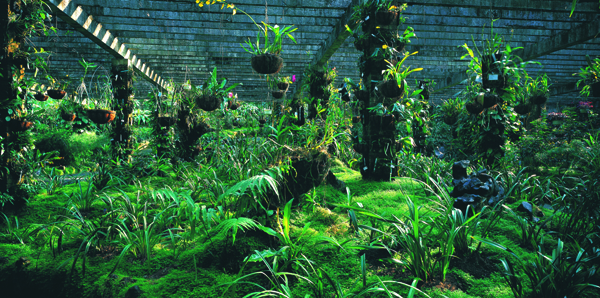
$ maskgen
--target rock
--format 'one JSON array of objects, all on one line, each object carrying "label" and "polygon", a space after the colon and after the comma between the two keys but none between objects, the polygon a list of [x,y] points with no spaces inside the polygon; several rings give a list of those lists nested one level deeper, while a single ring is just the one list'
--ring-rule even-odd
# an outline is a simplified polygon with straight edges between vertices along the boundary
[{"label": "rock", "polygon": [[524,201],[518,206],[517,211],[528,213],[526,214],[530,217],[533,216],[533,206],[531,203]]},{"label": "rock", "polygon": [[139,287],[139,286],[136,285],[130,288],[129,288],[125,295],[126,298],[137,298],[142,296],[143,292]]},{"label": "rock", "polygon": [[434,150],[434,154],[440,159],[443,159],[445,155],[445,149],[442,145],[442,147],[439,147]]},{"label": "rock", "polygon": [[326,179],[327,183],[344,194],[347,194],[346,185],[343,181],[338,179],[334,174],[334,173],[330,171],[327,176]]},{"label": "rock", "polygon": [[[498,185],[494,178],[488,174],[485,169],[467,176],[467,170],[469,163],[468,159],[454,163],[452,169],[453,173],[453,185],[454,187],[450,194],[451,197],[456,198],[454,204],[454,208],[460,209],[464,214],[466,211],[468,206],[471,205],[473,209],[478,208],[480,204],[496,205],[504,199],[504,189]],[[468,213],[473,215],[473,210]]]},{"label": "rock", "polygon": [[534,206],[534,215],[537,217],[544,217],[544,213],[542,211],[538,206]]},{"label": "rock", "polygon": [[[455,199],[453,206],[453,207],[460,210],[465,214],[467,211],[467,207],[470,205],[476,205],[480,203],[482,199],[482,197],[478,195],[472,194],[465,194]],[[471,216],[473,213],[472,208],[469,213]]]},{"label": "rock", "polygon": [[494,206],[503,200],[505,192],[503,187],[499,186],[498,187],[498,193],[494,196],[493,196],[489,199],[487,204],[491,206]]},{"label": "rock", "polygon": [[467,177],[467,170],[470,163],[470,161],[468,160],[463,160],[454,163],[452,169],[453,175],[453,179],[457,180],[459,179],[463,179]]},{"label": "rock", "polygon": [[138,280],[134,279],[133,279],[129,277],[125,277],[121,279],[120,283],[125,286],[131,283],[134,283]]}]

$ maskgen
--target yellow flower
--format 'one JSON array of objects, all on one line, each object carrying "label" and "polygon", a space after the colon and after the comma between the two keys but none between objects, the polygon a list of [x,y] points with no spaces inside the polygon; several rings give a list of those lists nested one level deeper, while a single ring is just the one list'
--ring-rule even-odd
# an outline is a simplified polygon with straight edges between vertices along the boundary
[{"label": "yellow flower", "polygon": [[389,8],[390,11],[396,9],[397,7],[393,5]]},{"label": "yellow flower", "polygon": [[197,5],[200,1],[201,0],[196,0]]},{"label": "yellow flower", "polygon": [[199,3],[199,7],[203,7],[204,5],[204,3]]},{"label": "yellow flower", "polygon": [[226,4],[222,4],[221,9],[223,9],[225,5]]},{"label": "yellow flower", "polygon": [[383,49],[387,49],[388,47],[388,46],[384,44],[383,46],[382,44],[382,47]]},{"label": "yellow flower", "polygon": [[227,4],[227,8],[232,8],[233,9],[234,8],[234,4]]}]

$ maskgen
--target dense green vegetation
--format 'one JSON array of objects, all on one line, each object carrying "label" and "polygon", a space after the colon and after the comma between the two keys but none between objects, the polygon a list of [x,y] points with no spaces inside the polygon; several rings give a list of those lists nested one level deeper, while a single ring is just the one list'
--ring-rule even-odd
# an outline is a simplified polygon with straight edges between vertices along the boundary
[{"label": "dense green vegetation", "polygon": [[[353,20],[362,24],[354,26],[355,42],[374,54],[367,58],[389,67],[386,83],[395,97],[376,94],[375,85],[344,79],[339,90],[335,69],[325,65],[307,67],[307,78],[298,96],[287,100],[284,93],[295,80],[268,72],[266,83],[283,99],[255,103],[245,102],[234,93],[236,88],[214,68],[205,83],[196,87],[188,82],[171,82],[169,89],[137,95],[128,82],[117,82],[116,74],[88,74],[97,65],[81,60],[85,73],[76,87],[55,83],[41,53],[29,60],[49,81],[68,91],[65,99],[38,100],[40,78],[14,79],[10,99],[0,98],[1,131],[0,142],[0,287],[2,297],[474,297],[600,297],[600,247],[600,155],[598,105],[584,100],[555,114],[542,112],[550,90],[547,75],[529,76],[526,66],[500,36],[491,34],[481,50],[466,46],[470,79],[457,97],[436,105],[426,99],[434,82],[406,82],[411,71],[401,65],[409,55],[402,48],[415,33],[412,27],[389,43],[373,40],[365,33],[389,34],[366,20],[381,10],[400,20],[402,8],[383,0],[358,5]],[[461,160],[470,160],[470,174],[486,170],[504,191],[499,201],[484,200],[462,211],[454,206],[452,165]],[[247,50],[277,63],[275,74],[281,70],[282,39],[297,29],[256,24],[264,35],[264,46]],[[588,96],[597,82],[598,59],[589,59],[589,67],[580,72]],[[375,153],[371,170],[365,164],[364,153],[385,149],[385,165],[378,167]],[[268,32],[277,36],[269,48]],[[44,11],[40,3],[34,1],[36,10]],[[361,62],[362,69],[375,67]],[[103,111],[100,117],[89,112]]]}]

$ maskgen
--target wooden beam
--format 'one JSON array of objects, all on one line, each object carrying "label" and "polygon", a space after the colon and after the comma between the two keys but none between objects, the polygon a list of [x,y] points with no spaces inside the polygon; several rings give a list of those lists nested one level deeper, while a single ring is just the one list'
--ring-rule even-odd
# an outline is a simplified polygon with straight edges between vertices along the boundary
[{"label": "wooden beam", "polygon": [[[118,38],[113,35],[110,31],[101,24],[94,20],[93,16],[86,13],[82,6],[77,6],[72,0],[48,0],[47,3],[53,11],[54,14],[64,21],[72,26],[75,30],[80,32],[117,59],[128,59],[131,55],[126,45],[119,42]],[[144,79],[156,86],[162,91],[166,91],[166,85],[162,85],[139,69],[136,62],[134,65],[134,71]]]},{"label": "wooden beam", "polygon": [[[530,60],[582,43],[600,36],[600,18],[593,19],[593,21],[579,25],[567,31],[562,32],[552,37],[543,39],[536,43],[525,47],[518,52],[524,61]],[[455,86],[463,82],[468,79],[465,68],[465,70],[459,72],[455,72],[448,75],[444,81],[438,82],[438,88],[435,92],[441,91],[447,88]]]},{"label": "wooden beam", "polygon": [[[327,38],[319,49],[315,54],[309,65],[323,66],[344,43],[344,42],[351,34],[346,28],[346,24],[352,31],[357,27],[359,23],[349,23],[354,10],[353,8],[361,2],[361,0],[352,0],[340,18]],[[304,76],[302,73],[297,83],[293,85],[292,93],[294,97],[302,85],[304,80]]]}]

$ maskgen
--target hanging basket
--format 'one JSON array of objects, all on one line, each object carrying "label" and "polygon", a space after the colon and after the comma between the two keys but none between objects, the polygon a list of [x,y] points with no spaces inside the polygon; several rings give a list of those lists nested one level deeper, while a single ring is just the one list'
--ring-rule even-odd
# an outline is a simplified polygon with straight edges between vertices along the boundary
[{"label": "hanging basket", "polygon": [[33,122],[26,121],[22,120],[11,120],[9,123],[11,130],[15,132],[21,132],[26,131],[32,127],[33,123]]},{"label": "hanging basket", "polygon": [[62,99],[65,97],[66,93],[66,91],[62,90],[48,90],[47,92],[48,96],[56,100]]},{"label": "hanging basket", "polygon": [[470,114],[477,115],[481,113],[484,109],[483,106],[476,102],[470,102],[466,104],[465,107]]},{"label": "hanging basket", "polygon": [[41,102],[49,100],[47,99],[50,97],[41,93],[38,93],[34,95],[34,97],[37,101],[41,101]]},{"label": "hanging basket", "polygon": [[289,83],[283,82],[277,83],[277,85],[280,91],[281,90],[287,91],[289,87]]},{"label": "hanging basket", "polygon": [[283,98],[286,92],[285,90],[280,90],[276,91],[272,91],[272,95],[275,99],[279,99]]},{"label": "hanging basket", "polygon": [[536,95],[538,96],[533,96],[530,98],[530,102],[534,104],[539,105],[545,104],[548,98],[547,96],[541,95]]},{"label": "hanging basket", "polygon": [[71,122],[75,120],[76,118],[76,114],[74,113],[61,112],[60,116],[64,121]]},{"label": "hanging basket", "polygon": [[95,109],[91,110],[88,110],[88,118],[92,121],[97,124],[107,124],[111,122],[115,119],[116,116],[116,112],[111,110]]},{"label": "hanging basket", "polygon": [[497,104],[501,102],[501,98],[498,95],[486,93],[483,98],[483,100],[482,104],[483,108],[488,108],[492,107]]},{"label": "hanging basket", "polygon": [[530,103],[522,103],[514,107],[515,112],[520,115],[525,115],[529,113],[532,109],[532,104]]},{"label": "hanging basket", "polygon": [[203,110],[208,112],[213,111],[220,107],[220,106],[222,102],[222,98],[218,96],[214,95],[209,95],[205,94],[196,98],[196,103],[199,108]]},{"label": "hanging basket", "polygon": [[402,96],[404,92],[404,87],[405,85],[403,81],[401,86],[399,86],[396,80],[386,80],[379,84],[378,89],[382,95],[388,98],[394,98]]},{"label": "hanging basket", "polygon": [[282,69],[283,65],[283,59],[277,55],[271,54],[264,54],[260,55],[254,55],[251,59],[251,65],[254,70],[260,74],[276,74]]},{"label": "hanging basket", "polygon": [[457,115],[451,115],[445,114],[443,117],[443,122],[449,125],[454,125],[457,121],[458,118]]},{"label": "hanging basket", "polygon": [[160,127],[169,127],[175,124],[176,122],[176,118],[174,117],[169,117],[161,116],[163,117],[158,117],[158,123]]}]

